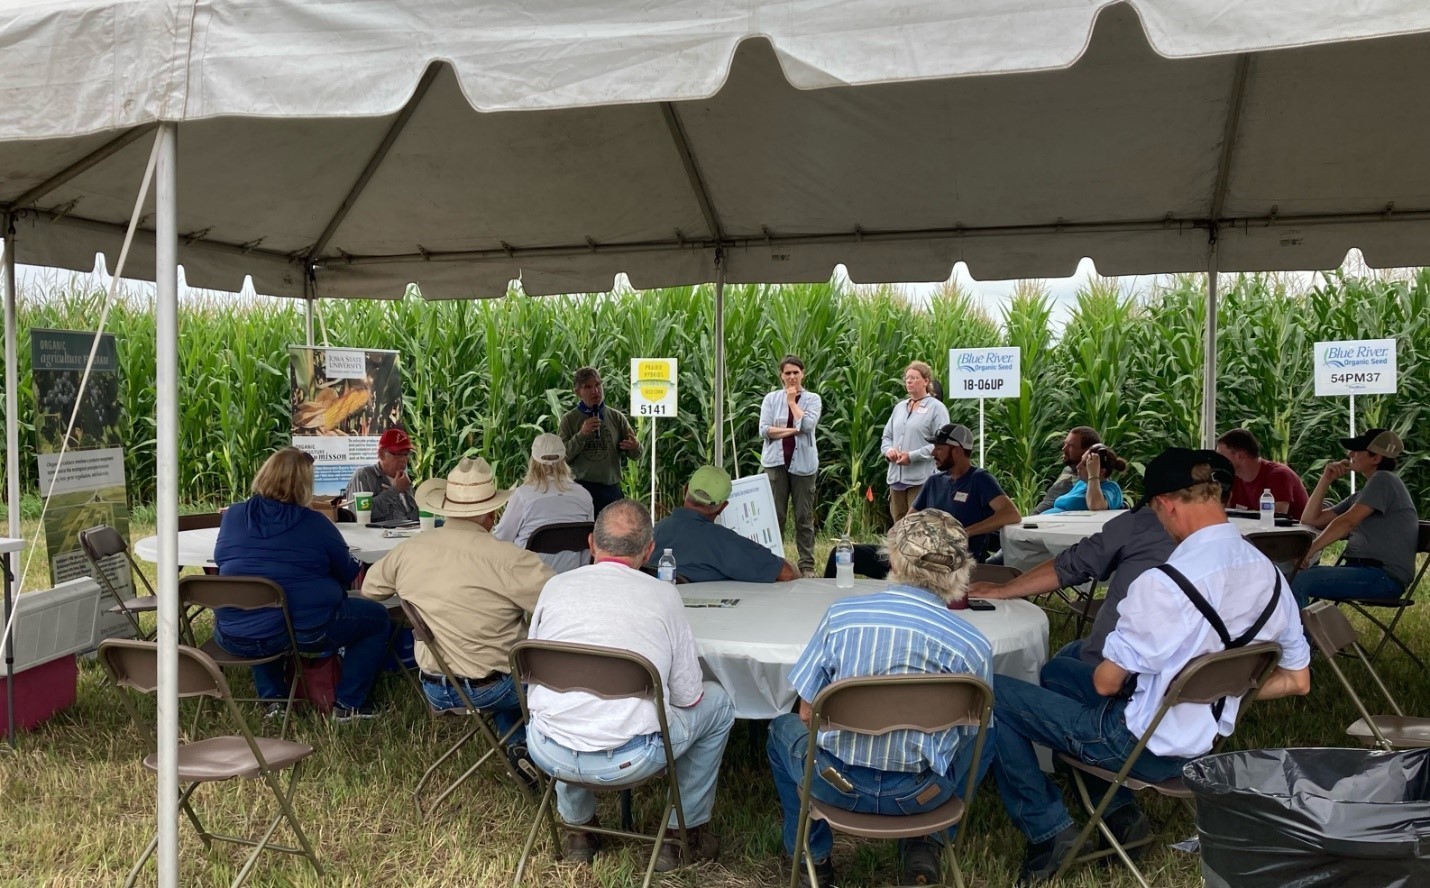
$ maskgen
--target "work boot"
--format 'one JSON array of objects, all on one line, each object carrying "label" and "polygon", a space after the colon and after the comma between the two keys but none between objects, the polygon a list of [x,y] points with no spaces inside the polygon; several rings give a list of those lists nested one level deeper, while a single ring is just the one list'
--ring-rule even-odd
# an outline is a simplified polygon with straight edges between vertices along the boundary
[{"label": "work boot", "polygon": [[[1119,844],[1123,845],[1129,858],[1135,861],[1142,857],[1150,845],[1144,845],[1132,848],[1125,848],[1129,843],[1145,840],[1151,833],[1151,823],[1135,803],[1126,805],[1104,816],[1104,821]],[[1115,854],[1103,859],[1108,862],[1119,860]],[[1103,841],[1103,845],[1107,847],[1105,837],[1098,835]]]},{"label": "work boot", "polygon": [[931,885],[941,882],[941,866],[942,850],[939,844],[928,837],[905,840],[902,850],[902,885]]},{"label": "work boot", "polygon": [[1078,851],[1077,841],[1082,829],[1073,823],[1048,840],[1028,846],[1016,885],[1020,888],[1039,885],[1052,878],[1064,860]]},{"label": "work boot", "polygon": [[687,827],[686,831],[690,847],[686,853],[682,856],[679,843],[680,833],[678,829],[666,828],[665,839],[656,858],[655,872],[667,872],[679,866],[708,860],[712,861],[718,858],[720,847],[719,839],[708,828],[708,824],[695,827]]},{"label": "work boot", "polygon": [[[562,858],[564,862],[590,865],[601,844],[599,835],[594,833],[574,830],[567,830],[563,832],[562,849]],[[573,824],[570,826],[593,826],[598,825],[597,817],[593,816],[590,820],[580,824]]]},{"label": "work boot", "polygon": [[816,884],[810,885],[808,868],[801,862],[799,869],[798,885],[802,888],[836,888],[836,877],[831,857],[824,860],[814,862],[814,868]]}]

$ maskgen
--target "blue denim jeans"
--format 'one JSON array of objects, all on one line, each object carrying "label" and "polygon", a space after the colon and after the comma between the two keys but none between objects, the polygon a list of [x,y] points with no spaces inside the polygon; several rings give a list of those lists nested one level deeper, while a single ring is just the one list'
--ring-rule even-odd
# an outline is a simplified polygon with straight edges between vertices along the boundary
[{"label": "blue denim jeans", "polygon": [[[337,705],[356,709],[365,704],[384,660],[391,626],[386,608],[377,602],[358,598],[345,598],[338,606],[328,623],[306,630],[294,630],[300,653],[332,654],[343,648],[342,672],[336,691]],[[216,624],[213,636],[217,644],[226,651],[240,657],[261,657],[288,651],[288,639],[283,634],[257,640],[224,635]],[[252,671],[257,695],[262,699],[283,700],[288,697],[288,685],[284,678],[286,662],[280,660],[254,667]]]},{"label": "blue denim jeans", "polygon": [[[490,714],[498,735],[504,738],[510,729],[521,720],[521,712],[515,684],[509,674],[484,686],[462,682],[462,689],[476,708]],[[466,705],[457,689],[445,680],[433,681],[423,674],[422,681],[423,692],[436,709],[462,709]],[[509,746],[525,744],[526,732],[522,725],[507,742]]]},{"label": "blue denim jeans", "polygon": [[[929,769],[919,773],[882,771],[865,767],[848,765],[822,748],[817,751],[811,794],[820,802],[855,812],[893,815],[922,813],[936,808],[955,795],[962,795],[975,746],[971,737],[960,746],[948,774],[938,774]],[[803,778],[810,730],[797,714],[787,713],[770,722],[767,751],[783,816],[783,843],[786,854],[794,856],[800,806],[800,786]],[[833,835],[829,827],[823,820],[812,820],[809,829],[810,856],[818,863],[827,860],[832,850]],[[991,724],[978,767],[977,780],[981,781],[991,762],[996,731]],[[821,773],[831,766],[854,786],[848,793],[826,780]],[[956,826],[937,838],[949,841],[956,833]]]},{"label": "blue denim jeans", "polygon": [[[734,708],[722,686],[706,681],[703,696],[695,706],[683,709],[671,707],[667,716],[672,751],[676,758],[675,771],[687,828],[710,821],[720,764],[734,717]],[[533,761],[547,773],[559,780],[576,780],[596,784],[626,784],[658,772],[666,763],[664,747],[659,733],[637,736],[618,748],[598,751],[575,751],[548,739],[533,727],[528,736],[529,753]],[[595,815],[596,799],[590,790],[559,782],[556,789],[558,813],[567,824],[587,823]],[[679,827],[673,811],[667,827]]]},{"label": "blue denim jeans", "polygon": [[1362,566],[1343,565],[1339,566],[1312,566],[1299,572],[1292,583],[1292,590],[1299,607],[1304,608],[1309,604],[1310,599],[1399,598],[1404,594],[1404,587],[1381,568]]},{"label": "blue denim jeans", "polygon": [[[1093,666],[1073,656],[1054,656],[1042,670],[1043,687],[1000,675],[994,675],[995,719],[998,724],[993,771],[1003,803],[1013,824],[1033,843],[1044,842],[1074,823],[1063,803],[1062,790],[1040,769],[1033,743],[1038,743],[1057,753],[1067,753],[1087,763],[1114,771],[1120,770],[1139,740],[1128,730],[1124,716],[1127,700],[1100,696],[1092,685]],[[1148,782],[1159,782],[1179,775],[1187,759],[1157,756],[1144,749],[1130,775]],[[1132,793],[1124,789],[1117,794],[1105,814],[1134,803]],[[1087,784],[1096,804],[1106,785],[1090,779]]]}]

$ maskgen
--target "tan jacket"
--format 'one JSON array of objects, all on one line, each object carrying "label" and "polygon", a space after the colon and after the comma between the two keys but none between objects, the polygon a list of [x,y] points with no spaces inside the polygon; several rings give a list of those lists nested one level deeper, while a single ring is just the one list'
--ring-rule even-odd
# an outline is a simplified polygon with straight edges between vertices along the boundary
[{"label": "tan jacket", "polygon": [[[442,527],[422,533],[398,545],[369,569],[362,590],[364,597],[381,600],[396,594],[420,609],[455,675],[479,680],[492,672],[509,673],[508,654],[512,645],[526,635],[526,617],[533,610],[544,584],[555,574],[534,554],[496,538],[475,522],[449,519]],[[420,668],[428,673],[441,674],[439,664],[424,644],[417,643],[415,653]]]}]

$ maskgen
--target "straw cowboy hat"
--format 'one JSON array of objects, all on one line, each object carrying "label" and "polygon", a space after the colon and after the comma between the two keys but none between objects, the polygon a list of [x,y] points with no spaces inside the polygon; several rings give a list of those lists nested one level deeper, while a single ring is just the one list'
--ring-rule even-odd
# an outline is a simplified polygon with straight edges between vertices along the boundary
[{"label": "straw cowboy hat", "polygon": [[502,507],[510,497],[511,492],[498,489],[494,482],[492,469],[484,458],[463,458],[445,479],[429,479],[417,487],[414,497],[420,509],[451,518],[473,517],[491,512]]}]

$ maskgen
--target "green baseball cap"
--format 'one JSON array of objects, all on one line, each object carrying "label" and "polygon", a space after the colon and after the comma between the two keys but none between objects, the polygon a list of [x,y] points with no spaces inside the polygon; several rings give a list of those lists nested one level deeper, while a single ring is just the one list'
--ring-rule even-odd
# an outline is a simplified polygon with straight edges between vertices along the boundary
[{"label": "green baseball cap", "polygon": [[717,505],[728,500],[732,487],[730,476],[724,469],[707,465],[698,468],[689,481],[687,491],[691,500],[704,505]]}]

